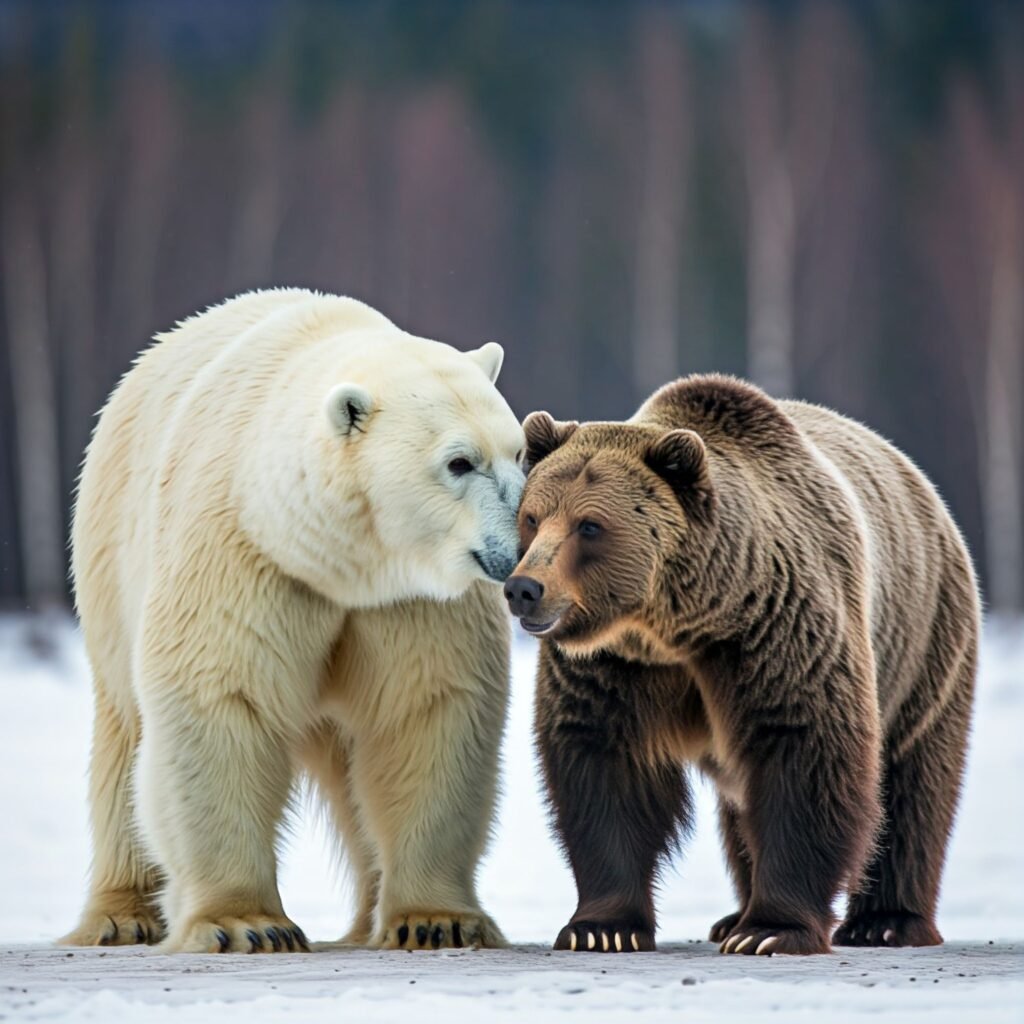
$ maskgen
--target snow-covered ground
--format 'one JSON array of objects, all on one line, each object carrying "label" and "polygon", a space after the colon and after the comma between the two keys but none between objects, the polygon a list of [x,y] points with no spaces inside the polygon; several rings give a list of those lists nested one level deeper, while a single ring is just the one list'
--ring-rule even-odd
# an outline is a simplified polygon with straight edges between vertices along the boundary
[{"label": "snow-covered ground", "polygon": [[[1024,624],[994,624],[987,629],[968,777],[945,879],[940,924],[948,944],[939,950],[841,950],[829,958],[721,958],[705,939],[709,924],[734,907],[717,842],[710,793],[701,785],[697,835],[665,878],[660,902],[659,954],[644,956],[550,953],[547,945],[575,907],[573,883],[548,832],[534,768],[530,724],[535,648],[525,637],[516,642],[512,710],[504,757],[505,794],[494,842],[481,874],[481,897],[518,948],[499,952],[460,951],[381,954],[323,949],[311,956],[166,958],[143,949],[58,951],[49,942],[73,925],[82,895],[88,858],[85,779],[91,712],[87,665],[77,635],[65,620],[0,619],[0,793],[4,830],[0,851],[0,1020],[184,1019],[228,1021],[289,1015],[309,1022],[466,1019],[545,1021],[583,1012],[614,1020],[639,1010],[649,1020],[723,1021],[758,1014],[831,1021],[883,1016],[902,1021],[1024,1020]],[[323,835],[310,816],[298,822],[283,859],[282,886],[286,908],[313,939],[330,940],[346,929],[349,906],[347,891],[335,878]]]}]

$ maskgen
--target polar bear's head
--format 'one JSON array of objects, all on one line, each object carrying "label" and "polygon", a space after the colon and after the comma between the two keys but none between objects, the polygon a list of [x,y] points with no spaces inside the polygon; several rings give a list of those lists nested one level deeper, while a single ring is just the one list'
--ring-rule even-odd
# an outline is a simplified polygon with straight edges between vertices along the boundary
[{"label": "polar bear's head", "polygon": [[466,354],[444,344],[406,335],[374,346],[364,361],[356,360],[350,379],[331,384],[323,403],[328,459],[334,459],[350,504],[355,499],[369,519],[364,549],[381,562],[361,576],[361,595],[349,595],[349,604],[370,604],[412,596],[447,598],[458,595],[478,579],[504,580],[517,562],[517,512],[524,481],[521,464],[525,440],[521,425],[494,385],[504,357],[501,347],[493,342]]}]

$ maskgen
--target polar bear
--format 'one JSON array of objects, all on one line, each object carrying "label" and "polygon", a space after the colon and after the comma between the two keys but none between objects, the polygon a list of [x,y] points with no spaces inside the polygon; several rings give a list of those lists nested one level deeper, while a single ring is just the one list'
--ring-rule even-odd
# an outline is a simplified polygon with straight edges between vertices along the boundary
[{"label": "polar bear", "polygon": [[474,875],[492,822],[508,687],[509,631],[499,586],[517,560],[516,512],[523,483],[521,426],[494,386],[504,354],[495,343],[468,353],[403,332],[378,311],[352,299],[297,289],[247,293],[182,322],[142,355],[106,405],[89,448],[78,491],[72,537],[76,602],[94,676],[95,718],[89,792],[94,850],[90,892],[79,926],[61,941],[75,945],[161,942],[164,951],[275,951],[308,948],[305,936],[284,912],[277,885],[275,845],[297,776],[305,771],[326,803],[355,875],[359,910],[346,940],[381,947],[501,945],[502,933],[478,904]]}]

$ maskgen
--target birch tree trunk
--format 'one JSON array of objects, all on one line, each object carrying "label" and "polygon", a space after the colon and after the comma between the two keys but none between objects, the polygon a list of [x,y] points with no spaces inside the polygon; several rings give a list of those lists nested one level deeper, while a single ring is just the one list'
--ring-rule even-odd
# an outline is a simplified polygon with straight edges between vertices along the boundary
[{"label": "birch tree trunk", "polygon": [[94,55],[95,40],[84,18],[67,44],[60,76],[61,125],[53,147],[50,241],[51,316],[49,326],[56,369],[62,498],[70,494],[93,423],[93,415],[105,398],[109,383],[102,372],[97,330],[99,278],[97,271],[103,143],[92,134],[93,109],[89,90],[82,87]]},{"label": "birch tree trunk", "polygon": [[782,94],[770,16],[758,7],[748,9],[745,37],[741,46],[742,139],[748,198],[748,259],[747,282],[748,329],[748,373],[756,383],[778,398],[794,393],[794,316],[796,253],[796,224],[793,174],[786,143]]},{"label": "birch tree trunk", "polygon": [[164,66],[158,63],[149,68],[136,67],[127,72],[121,85],[122,105],[119,115],[123,128],[125,182],[117,207],[117,219],[113,238],[111,303],[108,329],[136,350],[143,347],[155,326],[153,318],[157,289],[162,236],[173,179],[173,164],[179,142],[179,126],[171,89]]},{"label": "birch tree trunk", "polygon": [[660,8],[642,17],[638,52],[641,82],[641,156],[639,210],[637,224],[633,324],[633,347],[634,378],[638,394],[645,395],[679,375],[679,317],[681,224],[687,195],[690,140],[688,85],[681,39],[665,9]]},{"label": "birch tree trunk", "polygon": [[[1006,111],[1002,132],[998,116],[987,107],[978,88],[967,80],[959,81],[952,96],[951,156],[945,164],[957,187],[951,194],[949,221],[959,215],[962,230],[945,245],[947,273],[943,282],[946,303],[952,307],[965,360],[965,373],[972,376],[978,460],[978,475],[984,535],[986,598],[993,611],[1016,612],[1024,608],[1024,505],[1022,469],[1024,462],[1024,436],[1020,395],[1024,377],[1024,209],[1022,205],[1021,166],[1024,161],[1024,134],[1018,121],[1024,105],[1024,77],[1007,75]],[[959,270],[949,267],[959,257]]]},{"label": "birch tree trunk", "polygon": [[21,561],[24,569],[27,607],[37,610],[62,603],[65,595],[64,544],[59,478],[58,409],[56,398],[47,313],[47,274],[36,201],[29,175],[23,170],[2,189],[4,198],[0,246],[4,300],[16,435],[15,444]]},{"label": "birch tree trunk", "polygon": [[238,207],[229,248],[227,275],[229,292],[270,284],[274,265],[274,252],[282,215],[281,183],[282,167],[290,148],[285,143],[286,111],[279,74],[269,88],[256,91],[249,101],[245,117],[244,138],[245,157],[239,191]]},{"label": "birch tree trunk", "polygon": [[1024,519],[1022,512],[1022,424],[1020,387],[1024,378],[1024,255],[1022,243],[1020,203],[1008,167],[993,176],[993,256],[988,308],[989,313],[984,405],[986,434],[981,474],[989,603],[995,610],[1019,612],[1024,606]]}]

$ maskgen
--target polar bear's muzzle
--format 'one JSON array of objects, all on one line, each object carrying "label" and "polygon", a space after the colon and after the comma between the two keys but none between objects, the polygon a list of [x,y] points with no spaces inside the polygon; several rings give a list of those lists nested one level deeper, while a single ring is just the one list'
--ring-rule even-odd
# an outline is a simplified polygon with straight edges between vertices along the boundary
[{"label": "polar bear's muzzle", "polygon": [[525,480],[521,468],[514,462],[495,462],[488,473],[479,474],[474,497],[474,502],[479,532],[470,553],[479,568],[487,578],[502,583],[512,572],[518,561],[518,537],[517,513]]},{"label": "polar bear's muzzle", "polygon": [[516,551],[514,547],[510,549],[505,545],[501,545],[497,538],[488,537],[484,539],[486,545],[483,551],[474,550],[471,555],[488,578],[497,582],[504,582],[511,573],[517,563]]}]

